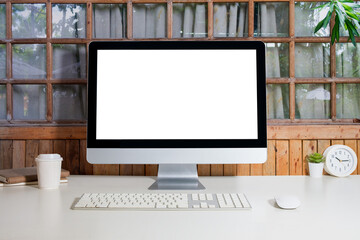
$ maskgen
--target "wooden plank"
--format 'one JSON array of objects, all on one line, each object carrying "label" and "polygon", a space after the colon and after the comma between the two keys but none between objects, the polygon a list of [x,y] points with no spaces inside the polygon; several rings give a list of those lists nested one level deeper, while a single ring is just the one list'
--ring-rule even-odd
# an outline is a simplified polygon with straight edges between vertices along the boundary
[{"label": "wooden plank", "polygon": [[87,160],[86,156],[87,150],[87,144],[86,140],[80,140],[80,174],[91,175],[93,174],[93,164],[90,164]]},{"label": "wooden plank", "polygon": [[[354,150],[355,153],[357,153],[357,147],[356,140],[346,140],[344,141],[344,145],[345,145],[349,147],[353,150]],[[353,175],[357,175],[358,173],[357,169],[356,168],[352,174]]]},{"label": "wooden plank", "polygon": [[0,139],[26,140],[37,139],[45,139],[49,140],[56,139],[86,139],[86,126],[68,127],[35,127],[31,126],[23,127],[11,127],[7,126],[5,127],[0,127]]},{"label": "wooden plank", "polygon": [[25,166],[25,140],[14,140],[13,143],[13,155],[12,164],[12,168],[24,168]]},{"label": "wooden plank", "polygon": [[66,140],[54,140],[53,143],[53,153],[56,153],[60,155],[63,159],[63,166],[64,164],[68,165],[68,160],[66,158]]},{"label": "wooden plank", "polygon": [[208,22],[207,26],[208,38],[211,39],[213,38],[213,17],[214,19],[213,10],[213,2],[211,1],[209,1],[207,7]]},{"label": "wooden plank", "polygon": [[211,169],[210,164],[198,164],[197,167],[198,171],[198,175],[201,176],[210,176],[211,172]]},{"label": "wooden plank", "polygon": [[253,37],[254,35],[254,0],[249,0],[248,7],[248,31],[249,37]]},{"label": "wooden plank", "polygon": [[250,164],[237,164],[236,171],[237,171],[236,174],[238,176],[250,176]]},{"label": "wooden plank", "polygon": [[330,140],[318,140],[318,147],[317,152],[323,154],[326,149],[330,146]]},{"label": "wooden plank", "polygon": [[290,0],[289,3],[289,35],[290,37],[294,37],[295,35],[295,2],[294,0]]},{"label": "wooden plank", "polygon": [[308,163],[306,159],[306,156],[313,153],[317,152],[317,141],[315,140],[304,140],[303,143],[303,152],[302,156],[303,160],[303,169],[302,174],[305,175],[309,175],[309,172]]},{"label": "wooden plank", "polygon": [[120,167],[120,175],[133,175],[133,169],[132,171],[133,165],[129,164],[120,164],[119,169]]},{"label": "wooden plank", "polygon": [[117,164],[94,164],[93,167],[93,175],[119,175],[119,165]]},{"label": "wooden plank", "polygon": [[259,176],[263,175],[263,164],[251,164],[250,167],[250,175],[255,176]]},{"label": "wooden plank", "polygon": [[79,174],[80,172],[80,151],[79,140],[66,140],[66,163],[64,164],[67,170],[69,170],[71,174]]},{"label": "wooden plank", "polygon": [[277,140],[275,144],[276,144],[276,175],[289,175],[289,142],[286,140]]},{"label": "wooden plank", "polygon": [[267,143],[267,160],[263,165],[263,175],[275,175],[275,171],[276,167],[275,162],[275,140],[268,140]]},{"label": "wooden plank", "polygon": [[[326,149],[330,146],[330,140],[318,140],[317,146],[318,144],[317,152],[323,154]],[[323,173],[324,175],[328,175],[328,174],[324,169]]]},{"label": "wooden plank", "polygon": [[51,140],[41,140],[39,143],[39,154],[49,154],[53,153],[53,141]]},{"label": "wooden plank", "polygon": [[46,117],[47,121],[52,121],[53,117],[53,100],[52,102],[53,96],[53,92],[52,85],[51,83],[47,83],[46,95],[47,107],[47,112]]},{"label": "wooden plank", "polygon": [[223,176],[224,174],[224,164],[211,164],[210,168],[211,172],[211,176]]},{"label": "wooden plank", "polygon": [[[12,119],[12,112],[13,114],[12,107],[12,87],[10,83],[7,83],[6,86],[6,101],[7,115],[7,119],[8,121]],[[5,138],[1,138],[0,136],[0,139],[4,139]],[[8,43],[7,45],[9,45]],[[1,133],[1,129],[0,131]],[[7,53],[8,55],[8,52]]]},{"label": "wooden plank", "polygon": [[[360,139],[360,124],[344,125],[325,125],[319,124],[317,125],[271,125],[267,127],[268,139],[272,140],[293,139],[308,139],[312,140],[323,139],[325,140],[330,139]],[[0,139],[13,140],[23,140],[42,139],[46,140],[59,139],[77,139],[86,140],[86,126],[68,127],[34,127],[30,126],[24,127],[16,127],[2,126],[0,129]]]},{"label": "wooden plank", "polygon": [[224,164],[224,176],[236,176],[237,174],[237,164]]},{"label": "wooden plank", "polygon": [[[289,84],[289,112],[290,120],[293,121],[295,120],[295,99],[296,95],[295,82],[294,84],[293,82]],[[268,135],[269,137],[269,132]]]},{"label": "wooden plank", "polygon": [[145,175],[148,176],[157,176],[158,170],[158,165],[156,164],[146,164],[145,167]]},{"label": "wooden plank", "polygon": [[[331,83],[330,100],[330,104],[331,118],[332,120],[336,120],[336,102],[337,98],[336,87],[336,83],[334,82]],[[331,49],[333,52],[334,56],[331,55],[331,57],[335,59],[335,43],[334,46],[331,47]],[[335,71],[337,70],[333,70],[333,66],[331,66],[331,71]],[[334,61],[336,60],[331,60]],[[332,72],[331,74],[333,74]]]},{"label": "wooden plank", "polygon": [[303,166],[302,159],[302,141],[300,140],[291,140],[289,141],[290,153],[289,157],[290,159],[290,175],[302,175],[302,170]]},{"label": "wooden plank", "polygon": [[136,176],[144,176],[145,174],[145,165],[143,164],[134,164],[133,167],[133,175]]},{"label": "wooden plank", "polygon": [[344,139],[343,141],[340,137],[340,139],[335,139],[331,140],[331,145],[343,145],[344,143]]},{"label": "wooden plank", "polygon": [[26,140],[26,150],[25,163],[25,167],[32,167],[36,166],[35,159],[38,156],[39,152],[39,140]]},{"label": "wooden plank", "polygon": [[315,139],[313,140],[322,139],[360,139],[360,124],[357,125],[309,125],[305,126],[301,125],[276,126],[268,126],[268,139]]},{"label": "wooden plank", "polygon": [[172,28],[173,26],[172,21],[173,23],[173,4],[170,0],[167,5],[167,38],[172,38],[172,34],[173,30]]},{"label": "wooden plank", "polygon": [[128,39],[132,39],[133,37],[133,11],[132,2],[130,1],[128,2],[127,3],[127,22],[126,20],[127,26],[127,35]]},{"label": "wooden plank", "polygon": [[11,169],[12,167],[12,158],[13,150],[12,152],[13,146],[13,141],[9,140],[0,140],[0,169]]}]

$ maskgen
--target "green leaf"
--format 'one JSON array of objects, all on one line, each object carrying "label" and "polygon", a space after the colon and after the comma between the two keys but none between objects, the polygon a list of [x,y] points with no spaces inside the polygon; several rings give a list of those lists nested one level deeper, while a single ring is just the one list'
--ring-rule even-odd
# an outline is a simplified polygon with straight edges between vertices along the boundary
[{"label": "green leaf", "polygon": [[351,32],[356,36],[360,35],[359,34],[353,24],[350,20],[346,19],[345,22],[348,27],[349,31],[353,31]]},{"label": "green leaf", "polygon": [[336,27],[336,37],[335,35],[337,42],[339,42],[340,32],[339,34],[340,30],[340,25],[338,20]]},{"label": "green leaf", "polygon": [[325,18],[319,22],[315,28],[314,33],[318,32],[323,26],[323,24],[326,18]]},{"label": "green leaf", "polygon": [[332,31],[331,40],[331,45],[333,45],[335,41],[336,35],[336,30],[337,32],[336,27],[336,22],[335,24]]},{"label": "green leaf", "polygon": [[335,8],[336,16],[338,16],[340,24],[341,24],[341,27],[345,29],[345,19],[344,15],[338,7],[336,4],[334,7]]},{"label": "green leaf", "polygon": [[326,17],[322,27],[325,28],[327,28],[325,27],[329,24],[331,17],[332,13],[330,12],[329,11]]},{"label": "green leaf", "polygon": [[321,9],[325,7],[330,5],[330,2],[313,8],[310,9],[314,10],[317,9]]},{"label": "green leaf", "polygon": [[353,12],[354,12],[353,8],[347,5],[348,4],[343,4],[342,2],[342,5],[346,11]]},{"label": "green leaf", "polygon": [[346,11],[346,14],[350,17],[358,21],[359,21],[359,20],[358,16],[353,13]]},{"label": "green leaf", "polygon": [[349,3],[355,3],[351,0],[337,0],[342,3],[344,2]]},{"label": "green leaf", "polygon": [[353,42],[354,47],[356,47],[356,43],[355,38],[352,31],[348,31],[349,33],[349,39],[350,37],[352,44]]}]

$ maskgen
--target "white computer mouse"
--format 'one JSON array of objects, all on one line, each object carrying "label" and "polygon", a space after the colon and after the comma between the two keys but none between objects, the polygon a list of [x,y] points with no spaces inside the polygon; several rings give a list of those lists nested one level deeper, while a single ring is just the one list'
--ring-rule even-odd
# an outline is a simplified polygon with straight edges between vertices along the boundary
[{"label": "white computer mouse", "polygon": [[300,206],[301,203],[297,196],[291,195],[280,195],[275,197],[275,200],[278,206],[283,209],[295,209]]}]

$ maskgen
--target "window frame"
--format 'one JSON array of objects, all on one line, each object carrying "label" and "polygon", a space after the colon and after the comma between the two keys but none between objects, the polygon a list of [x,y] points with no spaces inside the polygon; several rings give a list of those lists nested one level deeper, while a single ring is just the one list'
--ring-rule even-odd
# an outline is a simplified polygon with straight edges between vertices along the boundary
[{"label": "window frame", "polygon": [[[0,44],[6,44],[6,79],[1,79],[0,84],[6,85],[6,90],[7,120],[0,120],[0,124],[5,126],[36,125],[43,125],[48,126],[66,124],[64,125],[74,124],[78,126],[86,125],[86,121],[77,121],[71,120],[63,121],[53,121],[53,84],[74,84],[87,85],[87,78],[79,79],[52,79],[52,68],[53,64],[52,53],[52,44],[86,44],[86,56],[88,56],[89,43],[92,41],[99,41],[110,40],[114,41],[171,40],[207,40],[214,41],[218,40],[261,41],[265,43],[289,43],[289,77],[285,78],[267,78],[266,84],[287,84],[289,87],[289,119],[270,119],[267,121],[269,125],[308,124],[345,124],[358,123],[360,119],[338,119],[336,116],[336,84],[353,83],[360,84],[360,78],[340,78],[336,77],[336,44],[330,46],[330,76],[326,78],[295,78],[295,43],[330,43],[331,37],[295,37],[295,0],[194,0],[190,1],[186,0],[102,0],[19,0],[0,0],[0,4],[6,4],[6,39],[0,39]],[[331,93],[330,98],[330,119],[295,119],[295,84],[307,84],[315,83],[317,84],[326,83],[330,84]],[[47,89],[46,97],[47,101],[46,120],[26,121],[13,119],[13,105],[12,86],[15,84],[45,84]],[[180,38],[172,38],[172,27],[173,3],[207,3],[207,37],[203,38],[192,38],[188,39]],[[258,2],[260,3],[269,2],[285,2],[289,3],[289,37],[254,37],[254,4]],[[27,79],[12,79],[12,44],[45,44],[47,53],[46,58],[46,68],[47,72],[45,80]],[[213,9],[214,3],[230,3],[233,2],[243,2],[248,3],[248,37],[213,37]],[[167,3],[167,14],[166,18],[167,24],[167,37],[159,39],[145,39],[133,38],[133,4],[143,4],[146,3]],[[16,39],[12,39],[12,4],[30,4],[33,3],[41,3],[46,4],[46,38]],[[126,4],[127,14],[126,38],[117,39],[115,38],[109,39],[93,38],[92,33],[92,25],[93,21],[92,17],[93,5],[98,3],[105,4]],[[86,38],[52,38],[52,4],[86,4]],[[346,43],[348,38],[346,37],[340,37],[340,43]],[[304,0],[300,2],[325,2],[323,1]],[[334,24],[334,17],[330,21],[331,29]],[[360,37],[356,37],[356,42],[360,44]]]}]

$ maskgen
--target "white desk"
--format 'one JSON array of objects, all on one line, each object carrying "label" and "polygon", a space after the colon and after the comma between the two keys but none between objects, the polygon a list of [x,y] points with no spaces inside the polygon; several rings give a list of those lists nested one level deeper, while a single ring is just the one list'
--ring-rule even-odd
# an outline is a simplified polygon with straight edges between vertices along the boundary
[{"label": "white desk", "polygon": [[[164,239],[168,240],[181,239],[300,239],[360,239],[360,176],[351,176],[347,178],[338,178],[325,176],[321,179],[314,179],[306,176],[246,177],[203,177],[199,180],[207,187],[206,192],[242,192],[246,193],[253,207],[251,211],[171,211],[96,211],[74,210],[70,209],[75,199],[85,192],[148,192],[147,187],[153,183],[154,178],[150,177],[88,176],[70,176],[69,183],[61,185],[58,190],[40,190],[33,186],[10,187],[0,188],[0,239],[8,240],[17,239],[45,239],[49,240],[62,239],[125,239]],[[297,210],[282,210],[274,206],[273,195],[284,193],[296,194],[303,203]]]}]

